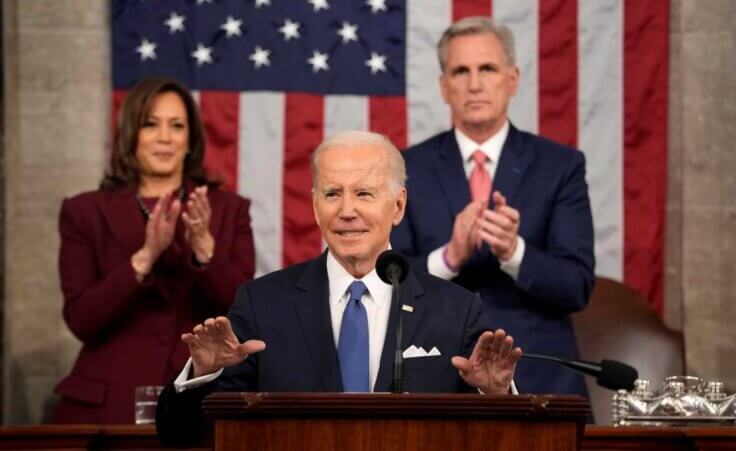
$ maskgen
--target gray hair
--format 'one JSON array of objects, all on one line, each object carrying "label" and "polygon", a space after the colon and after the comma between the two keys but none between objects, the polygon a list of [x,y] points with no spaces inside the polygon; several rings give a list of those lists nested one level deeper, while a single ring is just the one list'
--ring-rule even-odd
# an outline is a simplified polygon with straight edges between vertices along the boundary
[{"label": "gray hair", "polygon": [[480,16],[474,16],[472,17],[467,17],[456,22],[446,29],[437,44],[437,52],[441,70],[444,72],[447,52],[447,47],[451,39],[458,36],[485,34],[494,34],[500,41],[508,63],[512,66],[516,65],[514,36],[510,28],[488,17]]},{"label": "gray hair", "polygon": [[400,152],[388,138],[384,135],[367,131],[351,130],[338,132],[325,138],[312,154],[311,159],[311,168],[313,185],[313,189],[316,188],[317,172],[318,168],[317,162],[320,154],[328,149],[338,147],[346,149],[352,149],[365,146],[374,146],[383,149],[388,157],[388,163],[390,171],[390,188],[393,194],[397,195],[400,189],[405,187],[407,177],[406,174],[405,162]]}]

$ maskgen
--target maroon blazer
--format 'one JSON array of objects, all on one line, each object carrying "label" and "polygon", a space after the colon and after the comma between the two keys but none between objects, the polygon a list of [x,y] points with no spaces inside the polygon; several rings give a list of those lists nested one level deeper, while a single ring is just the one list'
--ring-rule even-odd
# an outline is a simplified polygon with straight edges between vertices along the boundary
[{"label": "maroon blazer", "polygon": [[[249,213],[249,201],[232,193],[216,189],[210,190],[208,195],[212,210],[210,229],[216,242],[213,259],[205,268],[197,268],[184,238],[184,224],[180,218],[172,245],[157,259],[150,276],[141,284],[136,281],[130,258],[144,243],[145,223],[131,188],[111,192],[97,191],[84,193],[63,201],[60,217],[61,244],[59,266],[64,300],[63,315],[70,329],[84,344],[70,374],[57,385],[54,391],[63,397],[55,412],[55,422],[105,424],[134,422],[134,387],[145,385],[164,385],[182,368],[190,353],[179,337],[210,316],[226,314],[232,302],[237,286],[252,279],[254,272],[254,248]],[[188,193],[194,185],[188,185]]]}]

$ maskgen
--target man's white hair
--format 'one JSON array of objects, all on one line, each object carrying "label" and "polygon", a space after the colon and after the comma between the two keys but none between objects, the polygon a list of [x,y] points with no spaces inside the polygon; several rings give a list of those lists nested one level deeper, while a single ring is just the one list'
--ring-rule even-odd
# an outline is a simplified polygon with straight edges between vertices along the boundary
[{"label": "man's white hair", "polygon": [[316,188],[319,155],[326,150],[337,147],[346,150],[369,146],[376,147],[383,149],[387,157],[390,173],[390,188],[393,195],[397,195],[400,189],[405,187],[407,177],[406,174],[405,162],[400,152],[388,138],[384,135],[368,131],[352,130],[336,132],[324,139],[312,154],[311,158],[311,162],[313,189]]}]

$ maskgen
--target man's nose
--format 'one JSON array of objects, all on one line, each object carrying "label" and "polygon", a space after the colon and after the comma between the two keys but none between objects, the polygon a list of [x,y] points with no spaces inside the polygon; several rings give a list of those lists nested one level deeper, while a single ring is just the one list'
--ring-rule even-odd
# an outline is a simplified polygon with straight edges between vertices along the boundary
[{"label": "man's nose", "polygon": [[352,194],[347,193],[341,197],[340,210],[339,212],[341,217],[351,217],[355,216],[355,200]]},{"label": "man's nose", "polygon": [[471,91],[478,91],[482,89],[482,86],[480,74],[478,71],[470,71],[468,79],[468,89]]}]

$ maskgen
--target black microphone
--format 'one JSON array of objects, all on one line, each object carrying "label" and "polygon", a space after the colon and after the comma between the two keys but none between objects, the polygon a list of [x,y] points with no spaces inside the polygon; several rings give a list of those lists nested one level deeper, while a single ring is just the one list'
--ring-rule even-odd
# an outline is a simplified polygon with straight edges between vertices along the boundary
[{"label": "black microphone", "polygon": [[638,372],[635,368],[618,361],[603,359],[600,364],[591,362],[571,360],[567,360],[549,356],[533,354],[522,354],[523,358],[551,361],[561,364],[576,371],[595,377],[598,385],[613,390],[617,390],[621,389],[630,390],[634,389],[634,383],[638,376]]},{"label": "black microphone", "polygon": [[399,289],[401,282],[403,282],[408,274],[408,262],[402,254],[396,251],[390,250],[385,250],[378,258],[376,264],[376,271],[380,279],[386,283],[392,285],[392,303],[397,318],[396,337],[396,342],[394,364],[393,393],[399,393],[403,392],[403,359],[402,346],[403,316],[401,312],[401,307],[399,295]]},{"label": "black microphone", "polygon": [[378,275],[381,280],[388,284],[400,283],[404,281],[408,273],[409,264],[406,258],[399,252],[391,250],[387,250],[382,253],[379,256],[376,263],[376,270]]}]

